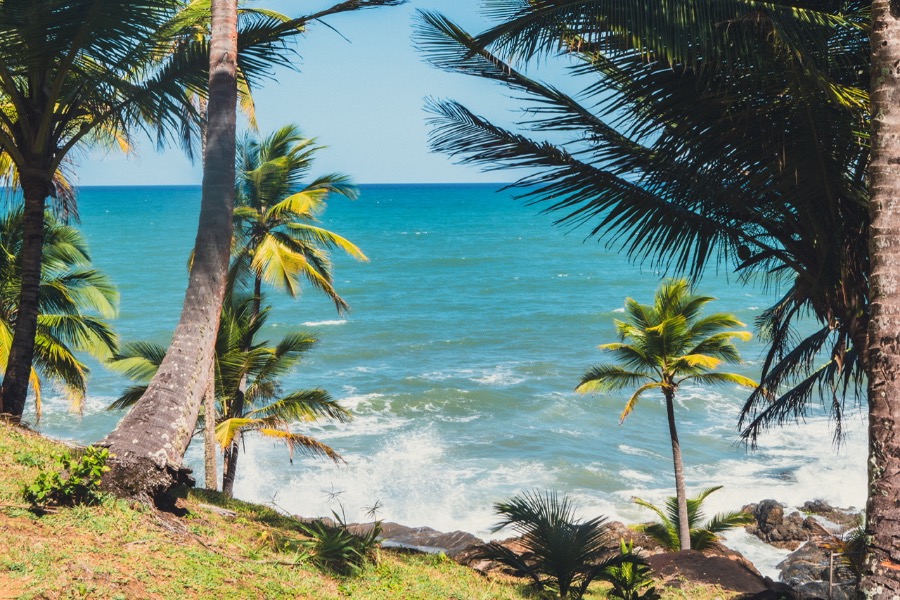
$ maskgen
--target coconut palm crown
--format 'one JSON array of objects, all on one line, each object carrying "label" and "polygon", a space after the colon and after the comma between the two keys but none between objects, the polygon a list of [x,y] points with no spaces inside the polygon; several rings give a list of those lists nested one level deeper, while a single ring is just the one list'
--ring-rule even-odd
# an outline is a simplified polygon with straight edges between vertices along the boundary
[{"label": "coconut palm crown", "polygon": [[[44,238],[34,360],[31,368],[30,383],[34,396],[36,418],[40,419],[42,407],[42,381],[48,381],[61,388],[75,411],[80,411],[86,391],[90,369],[76,356],[76,352],[83,352],[102,360],[108,359],[118,348],[118,338],[107,320],[117,315],[118,291],[105,274],[93,268],[84,236],[75,228],[59,222],[48,211],[44,225]],[[20,251],[23,241],[24,220],[22,207],[16,207],[4,214],[0,220],[0,371],[5,371],[10,353],[15,322],[19,313],[19,300],[21,284],[21,270]]]},{"label": "coconut palm crown", "polygon": [[689,523],[684,484],[683,467],[674,414],[674,398],[679,387],[686,382],[716,385],[736,385],[753,388],[757,383],[742,375],[715,371],[721,363],[737,364],[741,360],[733,339],[750,340],[750,332],[735,329],[744,325],[732,315],[720,312],[702,317],[701,311],[713,298],[693,294],[688,282],[682,278],[664,281],[657,291],[652,305],[644,305],[628,297],[625,304],[626,319],[614,321],[620,341],[599,346],[603,350],[613,354],[618,364],[603,363],[592,367],[584,373],[576,391],[583,393],[596,392],[607,393],[637,386],[625,405],[620,417],[620,423],[633,411],[641,397],[650,390],[659,390],[665,399],[673,456],[681,531],[681,549],[690,549]]},{"label": "coconut palm crown", "polygon": [[302,278],[331,298],[340,313],[349,307],[334,288],[329,250],[338,249],[359,260],[368,260],[362,251],[350,241],[319,226],[317,217],[324,210],[327,199],[334,194],[355,200],[357,192],[346,175],[326,174],[304,183],[311,169],[315,153],[322,148],[314,140],[304,138],[296,125],[286,125],[261,140],[249,133],[238,146],[235,221],[235,243],[232,266],[233,277],[249,272],[253,280],[254,294],[259,297],[262,282],[284,290],[293,297],[299,295]]}]

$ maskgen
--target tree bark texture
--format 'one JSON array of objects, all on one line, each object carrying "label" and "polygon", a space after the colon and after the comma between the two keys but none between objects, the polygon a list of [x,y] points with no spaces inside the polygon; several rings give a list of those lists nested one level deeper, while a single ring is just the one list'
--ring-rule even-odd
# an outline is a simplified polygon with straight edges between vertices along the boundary
[{"label": "tree bark texture", "polygon": [[[225,452],[223,472],[223,493],[230,497],[233,497],[233,488],[236,477],[236,471],[241,440],[241,432],[237,431],[229,446]],[[228,416],[232,418],[240,418],[243,416],[245,396],[245,381],[242,380],[240,387],[235,395],[231,409]]]},{"label": "tree bark texture", "polygon": [[208,118],[208,139],[205,156],[201,208],[195,247],[195,255],[180,319],[165,358],[143,397],[102,443],[116,456],[103,482],[112,491],[129,495],[148,495],[158,502],[167,498],[169,492],[160,473],[178,469],[193,433],[209,377],[225,289],[231,244],[235,169],[237,18],[236,0],[213,0],[212,5]]},{"label": "tree bark texture", "polygon": [[204,400],[204,463],[205,485],[206,489],[217,490],[217,444],[215,436],[216,418],[215,393],[215,361],[211,362],[209,379]]},{"label": "tree bark texture", "polygon": [[867,521],[866,526],[870,544],[861,590],[866,598],[883,600],[900,598],[900,2],[896,0],[873,0],[872,5],[872,85],[871,94],[872,128],[870,178],[870,212],[871,310],[867,369],[869,406],[869,441]]},{"label": "tree bark texture", "polygon": [[684,476],[683,461],[676,426],[674,410],[674,392],[666,390],[665,394],[668,422],[672,447],[678,511],[679,521],[679,538],[681,550],[690,550],[690,525],[688,517]]},{"label": "tree bark texture", "polygon": [[22,279],[12,343],[0,394],[0,412],[14,422],[20,421],[25,407],[33,359],[38,316],[45,214],[45,201],[49,194],[52,174],[30,174],[19,171],[24,197],[23,241],[20,255]]}]

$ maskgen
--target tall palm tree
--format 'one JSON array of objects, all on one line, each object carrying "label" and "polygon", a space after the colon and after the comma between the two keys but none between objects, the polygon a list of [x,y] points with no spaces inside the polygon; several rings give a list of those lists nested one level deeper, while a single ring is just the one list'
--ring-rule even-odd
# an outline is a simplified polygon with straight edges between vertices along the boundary
[{"label": "tall palm tree", "polygon": [[714,371],[722,362],[734,364],[741,360],[732,339],[749,340],[750,332],[732,330],[743,325],[733,316],[724,312],[701,317],[701,309],[714,298],[692,294],[687,280],[667,280],[657,290],[653,305],[643,305],[628,297],[625,304],[626,320],[614,322],[621,341],[599,346],[614,355],[620,365],[604,363],[593,367],[585,372],[576,390],[582,393],[597,392],[606,393],[639,385],[627,402],[620,416],[620,423],[633,411],[639,399],[649,390],[659,390],[665,399],[673,459],[679,520],[681,549],[690,549],[689,519],[684,479],[682,455],[675,422],[674,402],[677,389],[685,383],[755,387],[757,383],[741,375]]},{"label": "tall palm tree", "polygon": [[869,169],[870,217],[871,286],[872,290],[868,356],[869,429],[868,492],[866,527],[869,553],[861,586],[866,597],[883,600],[900,597],[900,509],[897,504],[900,487],[900,439],[897,434],[900,423],[900,386],[896,377],[900,369],[900,349],[897,342],[900,331],[900,290],[896,284],[900,267],[896,241],[900,235],[900,214],[895,203],[900,191],[900,76],[896,66],[900,60],[900,17],[895,3],[888,0],[873,0],[871,37],[872,57],[872,161]]},{"label": "tall palm tree", "polygon": [[24,237],[21,251],[22,281],[18,314],[8,365],[0,392],[4,411],[14,420],[21,416],[27,392],[37,325],[45,199],[58,195],[54,177],[74,148],[93,143],[128,145],[135,131],[143,129],[164,140],[168,132],[186,133],[183,101],[186,87],[196,86],[199,80],[193,66],[196,53],[192,49],[167,58],[159,55],[157,29],[179,8],[177,0],[75,0],[67,3],[56,0],[3,0],[0,7],[0,148],[13,164],[24,195]]},{"label": "tall palm tree", "polygon": [[[76,356],[76,352],[85,352],[101,360],[109,359],[117,349],[118,338],[106,320],[115,317],[119,293],[105,275],[90,267],[90,258],[84,237],[77,229],[58,222],[51,214],[45,220],[44,241],[34,360],[30,376],[31,387],[34,393],[36,417],[40,419],[43,381],[50,381],[64,390],[75,410],[80,410],[87,386],[89,368]],[[12,334],[17,317],[21,283],[20,251],[23,241],[23,210],[18,207],[5,213],[0,220],[0,367],[5,370],[12,342]]]},{"label": "tall palm tree", "polygon": [[[207,133],[200,217],[192,267],[180,320],[165,358],[142,398],[103,442],[118,458],[104,480],[108,488],[121,494],[149,496],[159,503],[171,502],[170,491],[181,483],[193,482],[181,464],[197,420],[202,399],[208,388],[218,322],[226,285],[234,195],[236,146],[235,132],[237,93],[237,53],[239,49],[236,0],[211,0]],[[275,30],[295,35],[302,24],[335,13],[398,4],[403,0],[346,0],[320,12],[280,24]],[[244,55],[241,66],[266,66],[265,51],[271,48],[272,35],[259,36],[259,31],[249,31],[240,38],[249,42],[246,46],[263,51]]]},{"label": "tall palm tree", "polygon": [[[309,436],[291,431],[292,424],[326,418],[344,422],[351,416],[321,388],[283,392],[280,378],[298,366],[305,353],[314,346],[316,339],[306,334],[296,333],[287,335],[274,345],[258,338],[265,325],[269,307],[256,311],[254,297],[233,298],[228,294],[218,330],[214,367],[216,410],[214,425],[219,446],[224,452],[225,471],[222,482],[222,490],[230,496],[233,492],[239,448],[233,441],[242,435],[258,434],[286,443],[292,457],[296,450],[340,461],[340,456],[328,446]],[[138,381],[149,381],[158,369],[166,350],[154,344],[140,342],[125,345],[109,365]],[[133,405],[146,391],[146,383],[129,387],[110,409],[122,409]]]},{"label": "tall palm tree", "polygon": [[[500,82],[528,104],[521,126],[528,135],[498,127],[455,101],[434,101],[432,148],[486,168],[530,168],[532,173],[519,181],[524,198],[561,213],[560,223],[590,226],[590,233],[636,258],[699,278],[708,262],[721,260],[747,280],[787,284],[786,294],[759,319],[758,326],[768,346],[759,389],[747,400],[742,419],[746,439],[753,443],[761,429],[801,415],[818,389],[839,425],[846,390],[861,386],[868,317],[868,266],[866,201],[868,45],[866,4],[849,0],[825,5],[789,0],[764,3],[747,0],[701,3],[690,0],[658,0],[652,5],[614,0],[517,2],[493,0],[491,14],[504,22],[479,36],[472,36],[438,13],[422,13],[417,41],[429,61],[440,68]],[[568,55],[573,82],[582,81],[582,96],[572,96],[523,74],[518,67],[531,56],[544,56],[559,49]],[[795,335],[795,320],[809,314],[820,327],[809,338]],[[552,140],[541,139],[548,130],[556,135]]]},{"label": "tall palm tree", "polygon": [[300,279],[304,279],[331,298],[340,313],[349,307],[334,288],[329,249],[339,249],[359,260],[368,260],[361,250],[348,240],[317,225],[317,217],[325,208],[326,202],[333,194],[355,199],[358,193],[345,174],[327,174],[306,182],[316,152],[321,149],[313,139],[304,139],[296,125],[286,125],[261,140],[248,132],[238,147],[238,174],[235,216],[235,237],[233,270],[238,278],[245,273],[251,277],[254,296],[260,297],[263,282],[284,290],[293,297],[300,293]]}]

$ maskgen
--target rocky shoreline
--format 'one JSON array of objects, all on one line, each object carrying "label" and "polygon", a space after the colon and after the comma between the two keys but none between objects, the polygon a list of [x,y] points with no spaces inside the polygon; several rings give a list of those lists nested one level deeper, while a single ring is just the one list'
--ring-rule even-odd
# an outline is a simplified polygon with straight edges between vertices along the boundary
[{"label": "rocky shoreline", "polygon": [[[846,547],[845,536],[858,525],[859,512],[854,509],[835,508],[819,500],[806,502],[799,510],[785,514],[785,505],[770,499],[743,507],[743,511],[754,515],[756,521],[745,528],[748,533],[776,548],[790,550],[790,554],[777,567],[780,572],[778,581],[763,576],[744,556],[720,543],[703,553],[693,551],[667,552],[653,539],[619,522],[610,522],[611,552],[617,551],[619,538],[633,542],[635,549],[642,553],[665,585],[677,587],[682,580],[715,584],[727,589],[745,594],[742,598],[761,600],[769,598],[843,600],[854,599],[856,580],[852,569],[845,564],[840,553]],[[409,527],[396,523],[384,522],[381,537],[383,546],[417,552],[443,553],[460,563],[482,572],[500,569],[498,565],[472,557],[485,541],[469,533],[461,531],[441,532],[428,527]],[[517,539],[511,538],[501,542],[513,550],[517,550]],[[358,524],[350,526],[361,531],[371,528],[372,524]]]}]

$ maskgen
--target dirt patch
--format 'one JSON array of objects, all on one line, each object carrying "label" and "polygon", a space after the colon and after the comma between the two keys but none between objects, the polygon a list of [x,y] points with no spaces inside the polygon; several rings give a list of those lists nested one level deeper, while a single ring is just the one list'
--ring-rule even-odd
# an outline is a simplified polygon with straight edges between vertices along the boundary
[{"label": "dirt patch", "polygon": [[726,589],[743,593],[755,593],[763,591],[767,588],[764,580],[745,566],[733,560],[719,556],[707,556],[695,550],[686,550],[675,553],[666,553],[649,556],[647,560],[654,572],[664,580],[665,585],[676,587],[677,580],[684,579],[689,581],[718,585]]},{"label": "dirt patch", "polygon": [[8,574],[0,572],[0,600],[9,600],[17,598],[24,594],[28,582],[24,580],[11,578]]}]

